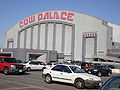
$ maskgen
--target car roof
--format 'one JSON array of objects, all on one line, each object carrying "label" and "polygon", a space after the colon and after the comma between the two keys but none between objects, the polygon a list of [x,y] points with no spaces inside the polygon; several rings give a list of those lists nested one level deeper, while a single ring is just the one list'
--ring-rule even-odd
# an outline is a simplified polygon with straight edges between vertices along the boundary
[{"label": "car roof", "polygon": [[92,65],[95,66],[103,67],[107,67],[109,66],[103,65]]},{"label": "car roof", "polygon": [[55,66],[59,65],[68,66],[68,67],[71,66],[75,66],[79,67],[77,65],[73,65],[65,64],[58,64]]}]

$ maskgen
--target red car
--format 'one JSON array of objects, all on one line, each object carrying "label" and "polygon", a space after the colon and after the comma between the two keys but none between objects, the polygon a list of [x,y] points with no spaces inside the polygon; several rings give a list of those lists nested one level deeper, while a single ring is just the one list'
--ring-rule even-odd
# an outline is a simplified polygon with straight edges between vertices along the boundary
[{"label": "red car", "polygon": [[81,69],[85,70],[91,68],[92,68],[93,65],[91,63],[83,62],[81,64]]},{"label": "red car", "polygon": [[11,57],[0,57],[0,71],[4,72],[5,76],[6,75],[10,73],[20,73],[24,74],[26,72],[26,68],[25,65],[17,63],[17,60],[15,58]]}]

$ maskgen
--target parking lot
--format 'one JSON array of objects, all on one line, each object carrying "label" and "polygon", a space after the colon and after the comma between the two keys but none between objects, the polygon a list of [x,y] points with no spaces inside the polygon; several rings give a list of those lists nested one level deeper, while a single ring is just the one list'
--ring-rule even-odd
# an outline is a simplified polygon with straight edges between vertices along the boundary
[{"label": "parking lot", "polygon": [[[78,90],[72,85],[63,83],[59,83],[55,82],[51,84],[49,84],[45,83],[43,78],[42,77],[42,71],[30,71],[32,72],[28,72],[24,75],[5,75],[1,73],[0,74],[0,90],[34,90],[32,89],[37,90]],[[102,77],[102,80],[103,82],[109,78],[110,77]],[[89,90],[87,87],[86,89],[82,89],[85,90]],[[94,89],[92,90],[96,90],[98,89]]]}]

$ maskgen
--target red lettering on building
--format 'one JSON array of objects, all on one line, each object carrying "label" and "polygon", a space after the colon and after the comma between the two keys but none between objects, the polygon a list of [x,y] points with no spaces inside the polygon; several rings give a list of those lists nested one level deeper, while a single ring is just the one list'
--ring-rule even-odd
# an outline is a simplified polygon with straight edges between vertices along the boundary
[{"label": "red lettering on building", "polygon": [[[70,12],[64,12],[66,11],[62,12],[58,12],[56,11],[54,12],[50,12],[40,13],[36,15],[31,16],[19,22],[19,27],[21,28],[25,27],[25,26],[35,22],[39,22],[43,20],[53,20],[51,19],[60,20],[64,20],[72,22],[73,20],[74,13]],[[37,19],[37,20],[36,21],[36,19]]]},{"label": "red lettering on building", "polygon": [[59,17],[58,12],[54,12],[54,19],[59,19]]},{"label": "red lettering on building", "polygon": [[19,21],[19,26],[21,29],[24,25],[22,20],[20,23]]},{"label": "red lettering on building", "polygon": [[24,25],[28,25],[28,19],[24,19]]},{"label": "red lettering on building", "polygon": [[31,16],[19,22],[19,27],[22,28],[27,25],[31,23],[34,23],[35,21],[35,15],[33,16]]},{"label": "red lettering on building", "polygon": [[38,21],[41,21],[43,17],[43,14],[38,14]]},{"label": "red lettering on building", "polygon": [[61,18],[62,20],[66,20],[67,18],[67,12],[62,12],[61,14]]},{"label": "red lettering on building", "polygon": [[31,23],[35,22],[35,16],[30,16],[29,19],[29,23]]},{"label": "red lettering on building", "polygon": [[43,20],[49,19],[49,12],[46,12],[44,16]]},{"label": "red lettering on building", "polygon": [[68,13],[67,20],[69,21],[73,21],[73,19],[74,13]]},{"label": "red lettering on building", "polygon": [[52,18],[53,20],[53,17],[51,11],[49,16],[51,20]]}]

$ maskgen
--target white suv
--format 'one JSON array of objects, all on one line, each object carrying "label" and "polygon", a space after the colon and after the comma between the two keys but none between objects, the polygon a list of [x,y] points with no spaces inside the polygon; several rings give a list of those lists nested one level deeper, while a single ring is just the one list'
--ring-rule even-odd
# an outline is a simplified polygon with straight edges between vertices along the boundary
[{"label": "white suv", "polygon": [[101,79],[100,77],[86,73],[84,72],[86,71],[84,71],[78,67],[73,65],[57,65],[53,67],[48,69],[44,69],[43,72],[43,77],[45,78],[45,82],[50,83],[52,83],[52,81],[56,81],[61,82],[74,84],[75,87],[81,89],[79,88],[84,88],[85,86],[88,87],[98,87],[102,84]]},{"label": "white suv", "polygon": [[21,63],[27,66],[26,67],[27,71],[36,70],[43,70],[45,68],[45,64],[43,62],[37,61],[25,61]]}]

